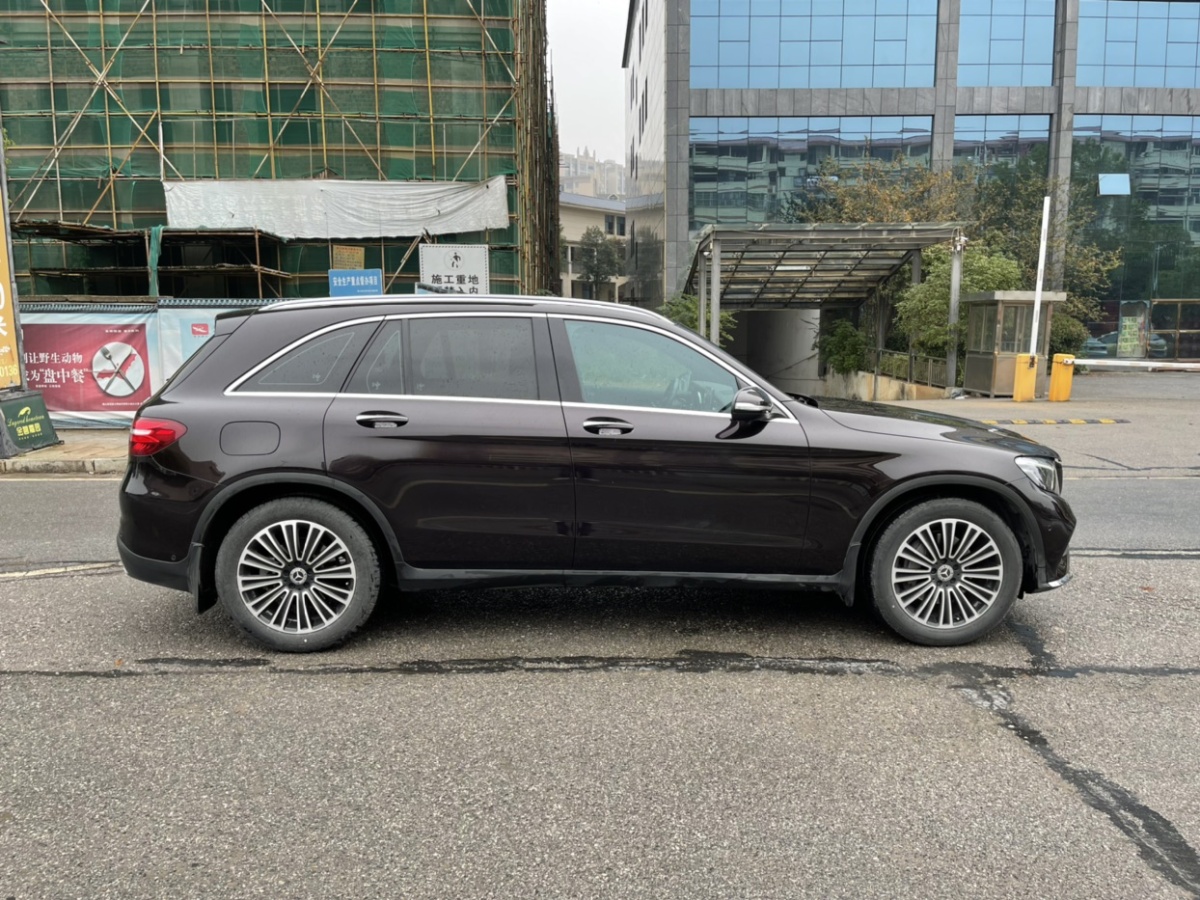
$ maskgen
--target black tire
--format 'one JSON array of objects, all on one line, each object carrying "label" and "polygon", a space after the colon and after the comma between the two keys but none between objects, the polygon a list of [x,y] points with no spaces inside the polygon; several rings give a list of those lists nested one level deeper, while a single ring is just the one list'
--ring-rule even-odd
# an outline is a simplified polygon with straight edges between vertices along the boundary
[{"label": "black tire", "polygon": [[955,498],[925,501],[902,512],[886,527],[876,544],[871,559],[870,582],[875,608],[891,629],[908,640],[924,645],[945,646],[966,644],[985,636],[1002,622],[1017,598],[1022,578],[1022,559],[1019,545],[1009,526],[994,512],[974,502]]},{"label": "black tire", "polygon": [[284,498],[260,505],[242,516],[227,533],[219,549],[216,562],[216,582],[221,603],[235,623],[255,641],[279,652],[310,652],[330,648],[344,641],[368,620],[378,598],[380,579],[378,557],[369,536],[350,515],[327,503],[311,498]]}]

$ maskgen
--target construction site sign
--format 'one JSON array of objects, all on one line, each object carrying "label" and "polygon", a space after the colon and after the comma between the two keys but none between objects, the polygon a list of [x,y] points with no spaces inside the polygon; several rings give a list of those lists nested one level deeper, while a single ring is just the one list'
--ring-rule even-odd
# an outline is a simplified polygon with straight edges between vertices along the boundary
[{"label": "construction site sign", "polygon": [[334,297],[363,296],[375,296],[384,294],[382,269],[366,269],[364,270],[329,270],[329,296]]},{"label": "construction site sign", "polygon": [[335,270],[350,270],[363,269],[365,265],[365,248],[360,246],[335,245],[331,245],[331,268]]},{"label": "construction site sign", "polygon": [[421,244],[420,249],[420,279],[422,283],[464,294],[489,294],[490,290],[488,246],[482,245]]}]

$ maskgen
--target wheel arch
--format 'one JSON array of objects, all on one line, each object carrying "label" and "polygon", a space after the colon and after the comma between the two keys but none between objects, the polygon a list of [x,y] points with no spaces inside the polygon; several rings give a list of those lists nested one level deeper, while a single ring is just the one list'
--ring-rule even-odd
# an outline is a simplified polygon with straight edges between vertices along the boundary
[{"label": "wheel arch", "polygon": [[969,476],[926,476],[901,483],[875,501],[860,521],[848,548],[837,590],[847,605],[854,605],[868,581],[867,572],[874,547],[883,531],[894,518],[908,509],[930,499],[954,498],[976,502],[1000,516],[1016,537],[1022,556],[1022,572],[1021,593],[1029,589],[1030,584],[1036,585],[1038,562],[1044,555],[1040,533],[1033,515],[1019,496],[1009,485],[985,477]]},{"label": "wheel arch", "polygon": [[394,588],[398,585],[397,572],[403,558],[393,530],[375,504],[359,491],[333,478],[315,473],[293,472],[251,476],[230,485],[207,508],[194,533],[193,548],[197,555],[191,579],[199,613],[215,605],[217,598],[215,575],[216,557],[222,540],[236,521],[248,511],[269,501],[291,497],[305,497],[324,501],[348,514],[366,531],[374,546],[380,562],[382,586]]}]

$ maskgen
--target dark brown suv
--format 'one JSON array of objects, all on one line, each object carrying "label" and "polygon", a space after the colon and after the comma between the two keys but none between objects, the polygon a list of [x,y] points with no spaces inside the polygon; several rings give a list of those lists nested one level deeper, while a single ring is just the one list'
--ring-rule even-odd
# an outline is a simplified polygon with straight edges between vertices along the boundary
[{"label": "dark brown suv", "polygon": [[1068,545],[1075,518],[1061,495],[1061,467],[1056,452],[1013,433],[951,417],[785,395],[713,345],[649,311],[613,304],[513,297],[460,300],[435,297],[292,301],[220,317],[212,338],[137,415],[121,495],[120,555],[132,577],[192,593],[200,611],[220,600],[236,623],[258,641],[280,651],[318,650],[344,640],[367,620],[381,592],[475,585],[735,584],[834,590],[845,600],[868,597],[894,631],[915,642],[945,645],[972,641],[999,625],[1018,596],[1059,586],[1069,578]]}]

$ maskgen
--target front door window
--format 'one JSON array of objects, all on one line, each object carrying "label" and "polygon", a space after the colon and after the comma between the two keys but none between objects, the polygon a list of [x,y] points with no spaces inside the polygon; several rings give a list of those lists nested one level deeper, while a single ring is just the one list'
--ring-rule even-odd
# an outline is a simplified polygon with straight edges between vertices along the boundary
[{"label": "front door window", "polygon": [[602,405],[717,412],[728,411],[738,388],[737,379],[731,373],[696,350],[677,340],[650,330],[606,323],[568,320],[566,326],[584,403]]}]

